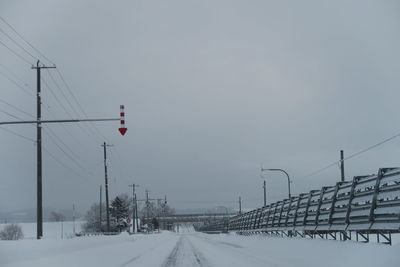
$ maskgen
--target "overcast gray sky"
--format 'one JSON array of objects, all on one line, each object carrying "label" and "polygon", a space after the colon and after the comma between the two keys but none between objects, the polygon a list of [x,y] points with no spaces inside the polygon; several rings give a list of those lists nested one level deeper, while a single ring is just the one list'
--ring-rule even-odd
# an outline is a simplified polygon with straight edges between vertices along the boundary
[{"label": "overcast gray sky", "polygon": [[[349,155],[400,132],[399,116],[400,6],[399,1],[194,1],[190,0],[170,1],[107,1],[1,0],[0,15],[31,43],[57,65],[78,101],[90,118],[118,117],[120,104],[125,104],[128,133],[123,137],[119,136],[117,122],[96,123],[97,130],[86,124],[51,125],[44,129],[44,207],[69,208],[74,202],[83,210],[98,199],[98,190],[104,179],[101,142],[105,140],[115,146],[109,148],[110,194],[131,193],[128,184],[139,183],[139,197],[144,197],[144,189],[149,189],[151,197],[168,196],[173,207],[180,208],[226,206],[235,208],[238,195],[242,196],[244,208],[260,207],[263,200],[260,173],[260,163],[269,168],[284,168],[293,178],[292,190],[295,194],[333,184],[340,179],[340,170],[335,166],[313,176],[307,175],[339,159],[340,148]],[[36,207],[36,148],[34,143],[0,129],[1,146],[0,157],[1,167],[0,210],[5,211]],[[0,44],[0,75],[1,99],[35,116],[35,97],[25,91],[35,93],[35,73],[28,64]],[[48,119],[84,116],[54,69],[50,71],[60,88],[55,85],[47,71],[43,71],[43,77],[50,87],[43,86],[43,117]],[[346,162],[346,177],[374,173],[381,167],[400,166],[400,137]],[[268,202],[277,201],[287,196],[286,178],[278,173],[266,173]],[[0,102],[0,121],[16,120],[5,112],[27,120],[30,116]],[[2,126],[35,140],[35,127],[30,125]],[[0,40],[31,62],[36,61],[0,32]],[[14,34],[4,22],[0,21],[0,28],[31,52],[36,53]],[[2,73],[17,81],[24,90],[9,81]],[[77,161],[72,161],[58,146]],[[50,63],[39,55],[44,64]]]}]

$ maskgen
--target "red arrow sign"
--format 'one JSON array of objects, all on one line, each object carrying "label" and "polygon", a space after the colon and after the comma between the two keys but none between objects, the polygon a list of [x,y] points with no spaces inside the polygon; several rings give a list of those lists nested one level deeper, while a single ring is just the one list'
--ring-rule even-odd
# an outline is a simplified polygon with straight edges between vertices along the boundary
[{"label": "red arrow sign", "polygon": [[125,135],[126,131],[127,133],[127,128],[123,127],[125,128],[120,128],[118,129],[122,136]]},{"label": "red arrow sign", "polygon": [[124,105],[120,105],[120,118],[121,128],[120,126],[119,131],[123,137],[127,131],[127,128],[125,126],[125,118]]}]

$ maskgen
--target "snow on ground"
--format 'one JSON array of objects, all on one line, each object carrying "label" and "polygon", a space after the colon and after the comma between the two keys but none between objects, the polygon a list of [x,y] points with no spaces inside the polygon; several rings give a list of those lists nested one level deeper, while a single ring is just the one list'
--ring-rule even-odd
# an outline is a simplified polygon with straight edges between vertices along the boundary
[{"label": "snow on ground", "polygon": [[[73,236],[73,229],[74,223],[71,221],[67,221],[63,222],[44,222],[43,227],[44,239],[61,239],[61,237],[66,238]],[[21,226],[24,234],[24,239],[36,239],[36,223],[16,223]],[[82,221],[75,221],[75,233],[79,233],[81,230]],[[0,224],[0,231],[3,229],[6,224]]]},{"label": "snow on ground", "polygon": [[268,266],[279,267],[294,266],[298,267],[323,266],[353,266],[371,267],[379,266],[392,267],[399,266],[400,258],[400,245],[391,246],[379,244],[368,244],[356,243],[352,241],[344,242],[328,240],[315,240],[296,238],[285,238],[261,236],[242,236],[234,234],[222,234],[210,235],[194,232],[192,228],[180,228],[178,233],[164,231],[159,234],[144,234],[130,235],[126,233],[116,236],[103,236],[83,237],[67,239],[53,238],[38,240],[0,241],[0,266],[12,267],[19,266],[39,267],[54,266],[126,266],[161,267],[182,266],[186,267],[195,266],[214,266],[219,267],[230,266],[247,267]]}]

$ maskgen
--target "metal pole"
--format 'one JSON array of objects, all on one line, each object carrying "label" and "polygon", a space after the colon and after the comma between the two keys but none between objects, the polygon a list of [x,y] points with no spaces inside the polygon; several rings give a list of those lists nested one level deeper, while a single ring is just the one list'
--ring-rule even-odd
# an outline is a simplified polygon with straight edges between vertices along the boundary
[{"label": "metal pole", "polygon": [[150,191],[146,190],[146,217],[147,217],[145,221],[145,223],[149,224],[148,223],[148,221],[147,223],[149,216],[149,198],[148,194],[149,192]]},{"label": "metal pole", "polygon": [[102,187],[100,184],[100,195],[99,210],[99,230],[101,233],[102,229]]},{"label": "metal pole", "polygon": [[[55,66],[49,67],[42,65],[41,67],[38,59],[36,66],[32,66],[32,69],[36,69],[37,75],[37,94],[36,92],[37,100],[37,121],[31,121],[31,123],[36,123],[37,129],[37,239],[41,239],[43,236],[43,219],[42,196],[42,129],[41,122],[42,124],[41,117],[41,68],[55,68]],[[6,122],[2,124],[7,124]]]},{"label": "metal pole", "polygon": [[107,145],[105,141],[103,145],[104,149],[104,160],[105,178],[105,182],[106,200],[106,207],[107,225],[107,232],[110,232],[110,224],[109,207],[109,203],[108,188],[108,184],[107,167],[107,163],[106,159],[107,159],[106,153],[106,149]]},{"label": "metal pole", "polygon": [[264,179],[263,184],[264,198],[264,206],[266,206],[266,182]]},{"label": "metal pole", "polygon": [[138,213],[137,206],[138,208],[137,203],[137,197],[135,193],[134,197],[135,201],[135,215],[136,223],[135,221],[136,227],[137,232],[138,230]]},{"label": "metal pole", "polygon": [[344,151],[342,150],[340,150],[340,154],[341,170],[341,181],[343,182],[345,181],[344,166]]},{"label": "metal pole", "polygon": [[285,170],[281,169],[263,169],[262,167],[261,172],[266,171],[278,171],[282,172],[287,176],[288,182],[288,196],[290,200],[291,197],[291,189],[290,185],[291,181],[289,175]]},{"label": "metal pole", "polygon": [[72,213],[73,219],[73,233],[75,236],[75,206],[74,203],[72,209],[73,207],[73,215]]},{"label": "metal pole", "polygon": [[42,198],[42,140],[41,115],[41,75],[40,71],[41,69],[39,66],[39,61],[37,61],[37,119],[37,239],[41,239],[43,235],[43,221]]},{"label": "metal pole", "polygon": [[133,184],[132,187],[132,203],[133,201],[132,206],[133,204],[132,209],[132,232],[136,233],[135,223],[135,219],[136,221],[135,216],[135,184]]},{"label": "metal pole", "polygon": [[136,204],[136,199],[135,188],[140,185],[133,184],[128,186],[132,187],[132,191],[133,195],[132,194],[133,200],[132,198],[133,203],[132,212],[132,228],[134,233],[136,232],[137,228],[137,216],[136,211],[137,213]]},{"label": "metal pole", "polygon": [[239,195],[239,214],[243,213],[240,211],[242,211],[241,206],[241,198]]}]

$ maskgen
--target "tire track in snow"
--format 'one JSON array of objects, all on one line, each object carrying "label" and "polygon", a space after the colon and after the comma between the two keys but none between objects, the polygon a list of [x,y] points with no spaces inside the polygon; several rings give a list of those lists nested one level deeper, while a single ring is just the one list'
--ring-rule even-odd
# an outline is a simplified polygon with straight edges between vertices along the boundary
[{"label": "tire track in snow", "polygon": [[[233,258],[239,256],[241,260],[246,259],[251,263],[255,264],[258,266],[264,266],[285,267],[291,267],[292,265],[284,263],[283,259],[277,257],[273,255],[269,255],[268,259],[261,258],[261,257],[248,251],[246,251],[245,247],[231,243],[214,239],[207,237],[203,234],[192,234],[191,237],[194,237],[204,242],[208,245],[214,246],[216,250],[220,249],[229,255]],[[250,265],[253,266],[255,265]]]},{"label": "tire track in snow", "polygon": [[140,258],[140,255],[139,255],[137,256],[136,256],[132,258],[126,262],[120,265],[120,267],[123,267],[128,265],[139,258]]},{"label": "tire track in snow", "polygon": [[181,245],[182,241],[182,237],[181,236],[170,254],[167,258],[162,265],[162,267],[175,266],[177,259],[179,248]]},{"label": "tire track in snow", "polygon": [[187,267],[192,266],[207,267],[211,267],[207,260],[202,253],[195,248],[191,242],[187,239],[186,235],[182,235],[178,241],[174,248],[170,254],[166,259],[162,265],[162,267],[180,267],[178,266]]},{"label": "tire track in snow", "polygon": [[[162,242],[157,242],[156,245],[154,245],[147,247],[142,247],[144,248],[140,255],[137,255],[124,262],[119,265],[121,267],[129,266],[130,264],[134,262],[140,258],[146,258],[145,256],[153,254],[155,250],[166,245],[166,240],[159,240]],[[143,239],[142,241],[144,241]]]}]

